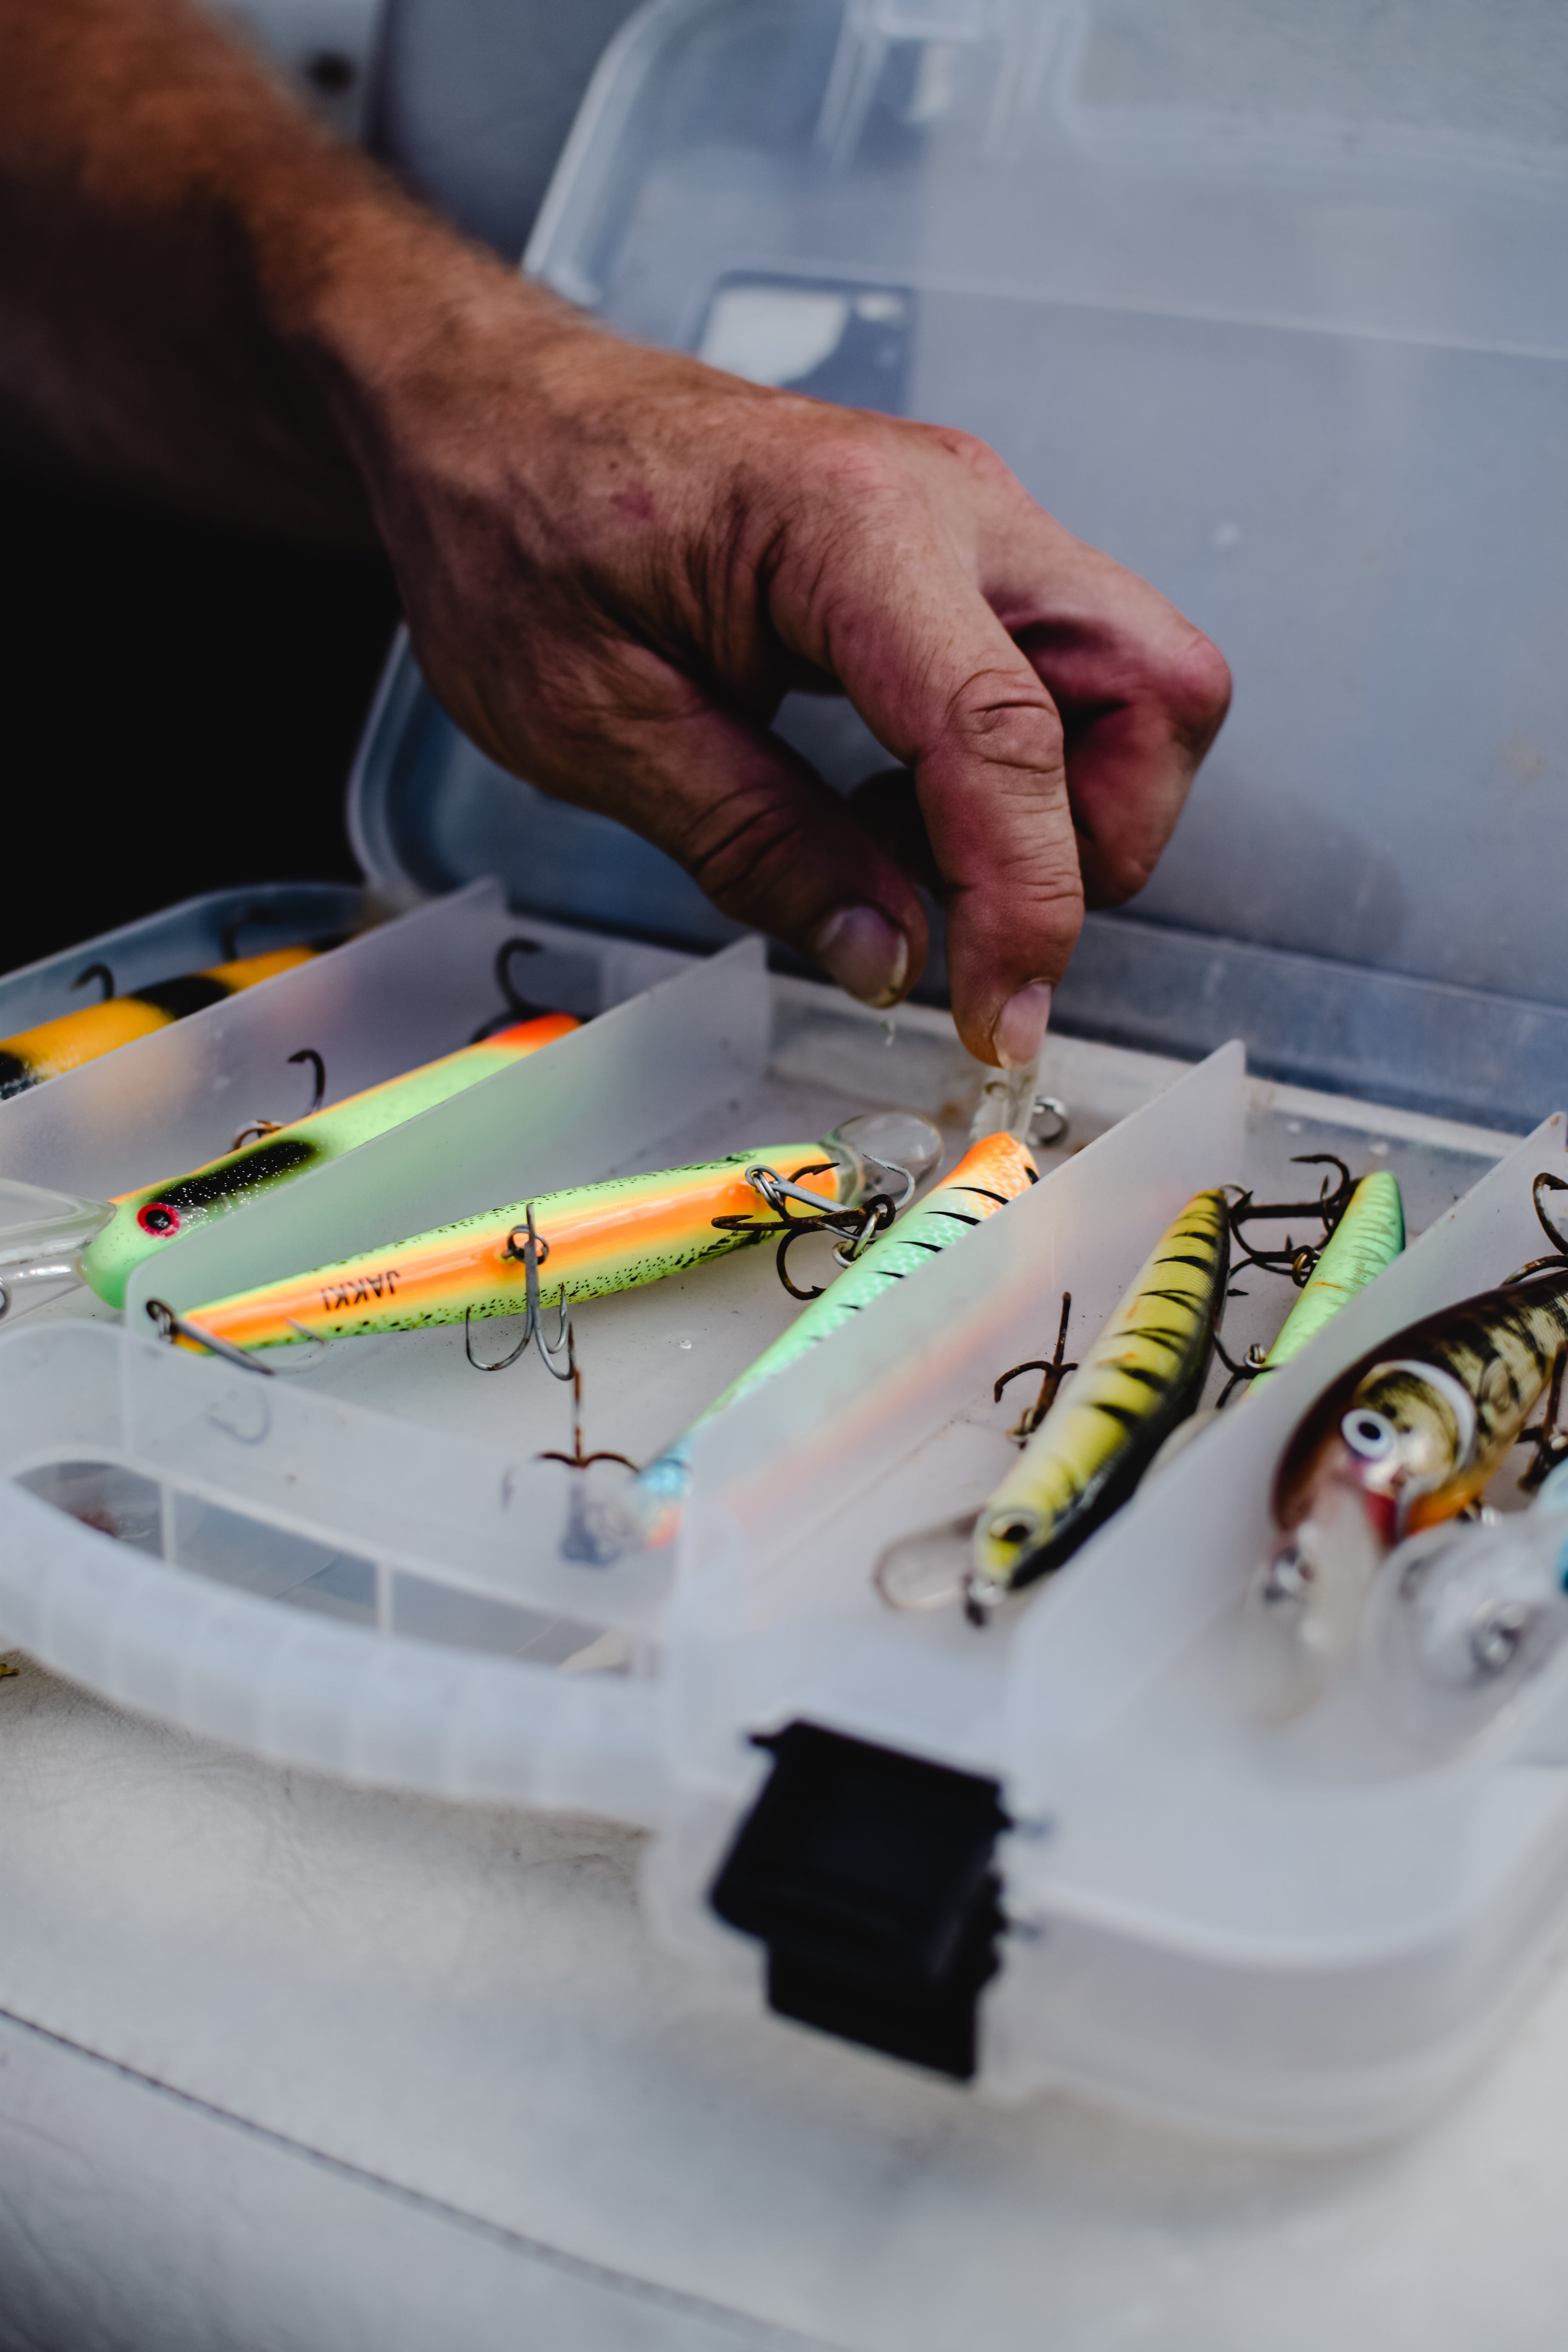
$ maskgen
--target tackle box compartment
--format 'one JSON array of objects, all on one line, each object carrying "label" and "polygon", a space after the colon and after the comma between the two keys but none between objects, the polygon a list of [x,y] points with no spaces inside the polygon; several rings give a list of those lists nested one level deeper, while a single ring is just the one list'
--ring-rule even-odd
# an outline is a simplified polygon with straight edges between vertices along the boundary
[{"label": "tackle box compartment", "polygon": [[[1173,852],[1135,916],[1091,917],[1041,1069],[1073,1120],[1035,1193],[717,1424],[700,1446],[679,1545],[604,1568],[568,1558],[571,1406],[532,1360],[485,1380],[451,1328],[347,1342],[272,1381],[153,1342],[78,1293],[0,1332],[0,1627],[42,1659],[113,1698],[276,1759],[429,1793],[595,1811],[652,1829],[644,1881],[649,1920],[688,1959],[699,2000],[775,2010],[1016,2097],[1051,2083],[1248,2135],[1331,2141],[1402,2126],[1456,2084],[1516,2008],[1567,1922],[1562,1672],[1542,1675],[1495,1736],[1433,1771],[1391,1758],[1352,1711],[1271,1743],[1228,1680],[1237,1594],[1262,1541],[1266,1477],[1292,1416],[1359,1345],[1531,1254],[1530,1181],[1563,1154],[1553,1106],[1568,1060],[1551,877],[1559,811],[1535,786],[1563,738],[1563,672],[1542,627],[1564,579],[1550,518],[1567,318],[1563,173],[1541,142],[1276,103],[1283,68],[1258,11],[1219,110],[1139,79],[1151,25],[1131,0],[1058,12],[1013,0],[655,0],[615,42],[591,89],[531,248],[530,267],[616,324],[760,378],[982,430],[1066,522],[1149,573],[1226,646],[1243,689]],[[298,1114],[300,1047],[323,1055],[331,1097],[457,1044],[504,1008],[496,956],[519,933],[528,996],[599,1017],[535,1058],[162,1256],[158,1295],[176,1307],[288,1267],[299,1203],[343,1248],[544,1187],[807,1134],[882,1103],[924,1111],[959,1150],[982,1076],[932,1008],[878,1018],[776,971],[646,844],[500,774],[451,726],[396,647],[351,779],[351,823],[373,904],[401,911],[319,961],[0,1108],[0,1180],[94,1195],[220,1150],[247,1118]],[[1228,1180],[1279,1196],[1294,1154],[1325,1149],[1400,1173],[1416,1245],[1254,1403],[1205,1433],[1044,1590],[987,1630],[885,1611],[868,1575],[880,1537],[975,1499],[1007,1453],[995,1373],[1048,1348],[1064,1290],[1087,1337],[1193,1188]],[[645,1458],[791,1319],[760,1252],[580,1310],[585,1440]],[[73,1008],[69,982],[96,958],[125,985],[211,961],[226,920],[353,927],[357,901],[303,885],[198,902],[0,982],[26,1021]],[[848,1842],[866,1915],[855,1954],[816,1945],[814,1820]],[[784,729],[841,786],[883,760],[846,709],[793,699]],[[1287,1302],[1255,1286],[1226,1326],[1233,1349],[1269,1336]],[[934,2000],[910,1954],[952,1959]],[[911,1878],[886,1862],[915,1843],[935,1857]]]}]

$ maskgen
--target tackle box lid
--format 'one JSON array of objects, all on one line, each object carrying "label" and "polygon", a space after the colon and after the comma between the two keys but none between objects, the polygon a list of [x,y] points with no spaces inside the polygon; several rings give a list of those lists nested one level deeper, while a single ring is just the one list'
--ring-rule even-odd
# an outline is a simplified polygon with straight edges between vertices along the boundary
[{"label": "tackle box lid", "polygon": [[[965,425],[986,437],[1063,522],[1154,581],[1223,645],[1238,679],[1236,705],[1158,874],[1130,912],[1092,917],[1058,1002],[1067,1029],[1189,1056],[1238,1034],[1265,1074],[1494,1124],[1526,1127],[1549,1106],[1568,1057],[1568,973],[1557,947],[1568,839],[1567,533],[1568,46],[1550,8],[1528,5],[1500,28],[1486,5],[1281,12],[1250,0],[654,0],[611,43],[584,100],[526,256],[529,270],[628,333],[829,399]],[[500,773],[446,719],[400,644],[362,745],[350,792],[355,840],[373,881],[426,891],[499,872],[520,908],[695,946],[734,935],[674,863],[605,818],[563,806]],[[842,787],[887,761],[847,705],[791,698],[780,729]]]}]

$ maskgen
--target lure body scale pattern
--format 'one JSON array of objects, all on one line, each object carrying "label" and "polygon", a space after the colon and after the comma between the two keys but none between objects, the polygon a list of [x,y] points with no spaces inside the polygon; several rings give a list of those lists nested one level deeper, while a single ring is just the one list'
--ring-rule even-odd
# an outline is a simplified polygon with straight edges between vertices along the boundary
[{"label": "lure body scale pattern", "polygon": [[1358,1182],[1350,1202],[1321,1255],[1315,1267],[1266,1357],[1258,1381],[1289,1360],[1319,1333],[1344,1304],[1377,1275],[1404,1249],[1405,1235],[1402,1198],[1396,1177],[1384,1169],[1374,1171]]},{"label": "lure body scale pattern", "polygon": [[1034,1581],[1061,1565],[1129,1496],[1171,1431],[1194,1410],[1201,1391],[1228,1276],[1230,1236],[1226,1197],[1216,1189],[1195,1195],[1166,1231],[1064,1391],[978,1517],[965,1598],[972,1615],[988,1612],[1005,1592]]},{"label": "lure body scale pattern", "polygon": [[1010,1135],[999,1132],[971,1147],[948,1177],[867,1249],[698,1418],[682,1435],[637,1476],[633,1505],[642,1542],[654,1545],[669,1539],[689,1483],[692,1453],[699,1433],[709,1423],[812,1350],[896,1285],[909,1277],[1037,1181],[1037,1171],[1027,1148]]},{"label": "lure body scale pattern", "polygon": [[310,946],[294,946],[237,960],[86,1006],[0,1042],[0,1101],[14,1097],[312,959],[321,950]]},{"label": "lure body scale pattern", "polygon": [[859,1182],[857,1166],[819,1142],[756,1148],[713,1162],[575,1187],[469,1217],[417,1236],[192,1309],[184,1319],[244,1349],[282,1345],[308,1337],[339,1339],[518,1313],[525,1303],[525,1267],[521,1236],[530,1204],[539,1241],[540,1290],[550,1304],[563,1287],[568,1304],[647,1284],[750,1244],[757,1234],[715,1228],[715,1218],[758,1216],[763,1205],[743,1177],[745,1169],[762,1162],[822,1197],[825,1205],[852,1202]]},{"label": "lure body scale pattern", "polygon": [[1282,1457],[1274,1489],[1275,1520],[1287,1534],[1321,1509],[1328,1488],[1350,1489],[1358,1494],[1373,1538],[1385,1549],[1404,1535],[1453,1516],[1479,1496],[1517,1439],[1530,1412],[1546,1391],[1560,1352],[1568,1345],[1568,1267],[1559,1266],[1477,1297],[1408,1327],[1342,1374],[1305,1416]]},{"label": "lure body scale pattern", "polygon": [[487,1038],[294,1121],[178,1179],[165,1180],[115,1199],[111,1218],[83,1253],[78,1269],[100,1297],[114,1307],[123,1307],[127,1284],[134,1267],[186,1232],[226,1214],[311,1169],[325,1164],[518,1062],[581,1025],[571,1015],[549,1014],[523,1019]]}]

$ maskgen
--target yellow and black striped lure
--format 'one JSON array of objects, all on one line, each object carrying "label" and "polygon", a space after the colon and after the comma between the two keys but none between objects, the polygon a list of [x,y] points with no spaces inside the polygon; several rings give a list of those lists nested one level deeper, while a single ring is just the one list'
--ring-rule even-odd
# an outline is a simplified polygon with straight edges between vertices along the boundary
[{"label": "yellow and black striped lure", "polygon": [[310,960],[320,950],[303,944],[233,961],[203,971],[183,975],[124,995],[115,995],[0,1041],[0,1101],[10,1098]]},{"label": "yellow and black striped lure", "polygon": [[1076,1377],[979,1515],[964,1591],[967,1614],[983,1623],[1005,1593],[1033,1582],[1059,1567],[1130,1495],[1172,1429],[1196,1408],[1229,1276],[1230,1231],[1226,1197],[1218,1189],[1195,1194],[1171,1225],[1082,1361]]}]

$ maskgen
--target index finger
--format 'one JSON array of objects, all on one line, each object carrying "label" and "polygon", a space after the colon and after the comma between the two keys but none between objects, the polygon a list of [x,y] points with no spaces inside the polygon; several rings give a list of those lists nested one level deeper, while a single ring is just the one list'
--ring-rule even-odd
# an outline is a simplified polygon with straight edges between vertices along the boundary
[{"label": "index finger", "polygon": [[1068,793],[1062,721],[1049,689],[981,594],[973,574],[934,533],[911,525],[892,542],[867,540],[857,562],[836,572],[825,622],[825,662],[878,738],[912,770],[931,846],[949,898],[948,961],[954,1020],[966,1047],[979,1059],[1014,1068],[1032,1060],[1045,1031],[1052,989],[1065,969],[1081,926],[1084,893]]}]

